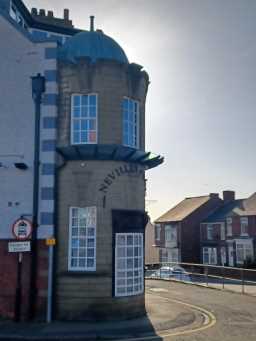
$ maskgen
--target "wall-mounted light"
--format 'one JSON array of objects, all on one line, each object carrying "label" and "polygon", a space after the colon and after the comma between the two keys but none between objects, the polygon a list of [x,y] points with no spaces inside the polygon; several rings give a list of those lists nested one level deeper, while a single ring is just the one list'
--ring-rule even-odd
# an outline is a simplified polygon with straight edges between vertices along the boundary
[{"label": "wall-mounted light", "polygon": [[27,164],[26,164],[22,162],[17,162],[19,163],[14,163],[14,165],[17,169],[24,170],[28,169],[28,168]]}]

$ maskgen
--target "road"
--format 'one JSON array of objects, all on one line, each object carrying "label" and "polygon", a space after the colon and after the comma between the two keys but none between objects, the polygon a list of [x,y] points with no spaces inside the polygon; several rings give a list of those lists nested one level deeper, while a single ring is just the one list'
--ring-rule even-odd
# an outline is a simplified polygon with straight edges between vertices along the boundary
[{"label": "road", "polygon": [[207,329],[198,332],[181,335],[166,337],[163,340],[192,341],[240,341],[244,340],[249,341],[256,341],[256,297],[206,288],[198,286],[173,282],[157,280],[147,280],[146,282],[148,294],[157,292],[159,296],[173,300],[178,300],[189,304],[198,306],[210,312],[215,316],[217,321],[215,325]]}]

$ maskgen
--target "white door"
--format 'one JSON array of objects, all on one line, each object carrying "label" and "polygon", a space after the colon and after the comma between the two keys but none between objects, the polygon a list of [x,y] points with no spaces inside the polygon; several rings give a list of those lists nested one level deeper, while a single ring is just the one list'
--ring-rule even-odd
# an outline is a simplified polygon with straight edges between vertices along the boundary
[{"label": "white door", "polygon": [[228,248],[229,265],[230,266],[234,266],[234,250],[233,245],[229,245]]}]

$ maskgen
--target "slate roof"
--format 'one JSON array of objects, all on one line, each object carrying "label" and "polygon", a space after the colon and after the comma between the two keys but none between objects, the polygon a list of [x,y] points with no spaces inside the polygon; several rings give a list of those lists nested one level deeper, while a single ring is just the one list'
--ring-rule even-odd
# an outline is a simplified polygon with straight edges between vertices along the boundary
[{"label": "slate roof", "polygon": [[188,216],[193,212],[210,200],[210,196],[208,195],[206,196],[202,196],[196,197],[186,198],[177,205],[158,218],[155,222],[157,223],[166,222],[177,222],[181,221]]},{"label": "slate roof", "polygon": [[236,215],[241,216],[245,216],[256,215],[256,192],[249,197],[249,198],[245,199],[241,199],[235,200],[226,204],[212,214],[206,219],[205,218],[205,222],[216,222],[225,220],[228,217],[234,216]]}]

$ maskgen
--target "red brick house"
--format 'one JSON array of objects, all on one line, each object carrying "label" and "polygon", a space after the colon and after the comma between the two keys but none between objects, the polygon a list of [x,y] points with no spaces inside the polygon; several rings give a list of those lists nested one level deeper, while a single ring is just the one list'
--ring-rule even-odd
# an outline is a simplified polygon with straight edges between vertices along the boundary
[{"label": "red brick house", "polygon": [[190,262],[199,263],[200,259],[200,223],[218,208],[222,205],[222,200],[220,199],[218,194],[210,193],[209,195],[196,197],[186,198],[177,205],[169,210],[155,221],[155,243],[156,247],[160,248],[160,262]]},{"label": "red brick house", "polygon": [[223,191],[223,205],[216,211],[205,219],[201,224],[201,262],[207,264],[213,264],[233,266],[242,266],[246,261],[255,262],[256,228],[256,192],[247,199],[235,199],[235,192],[231,191]]}]

